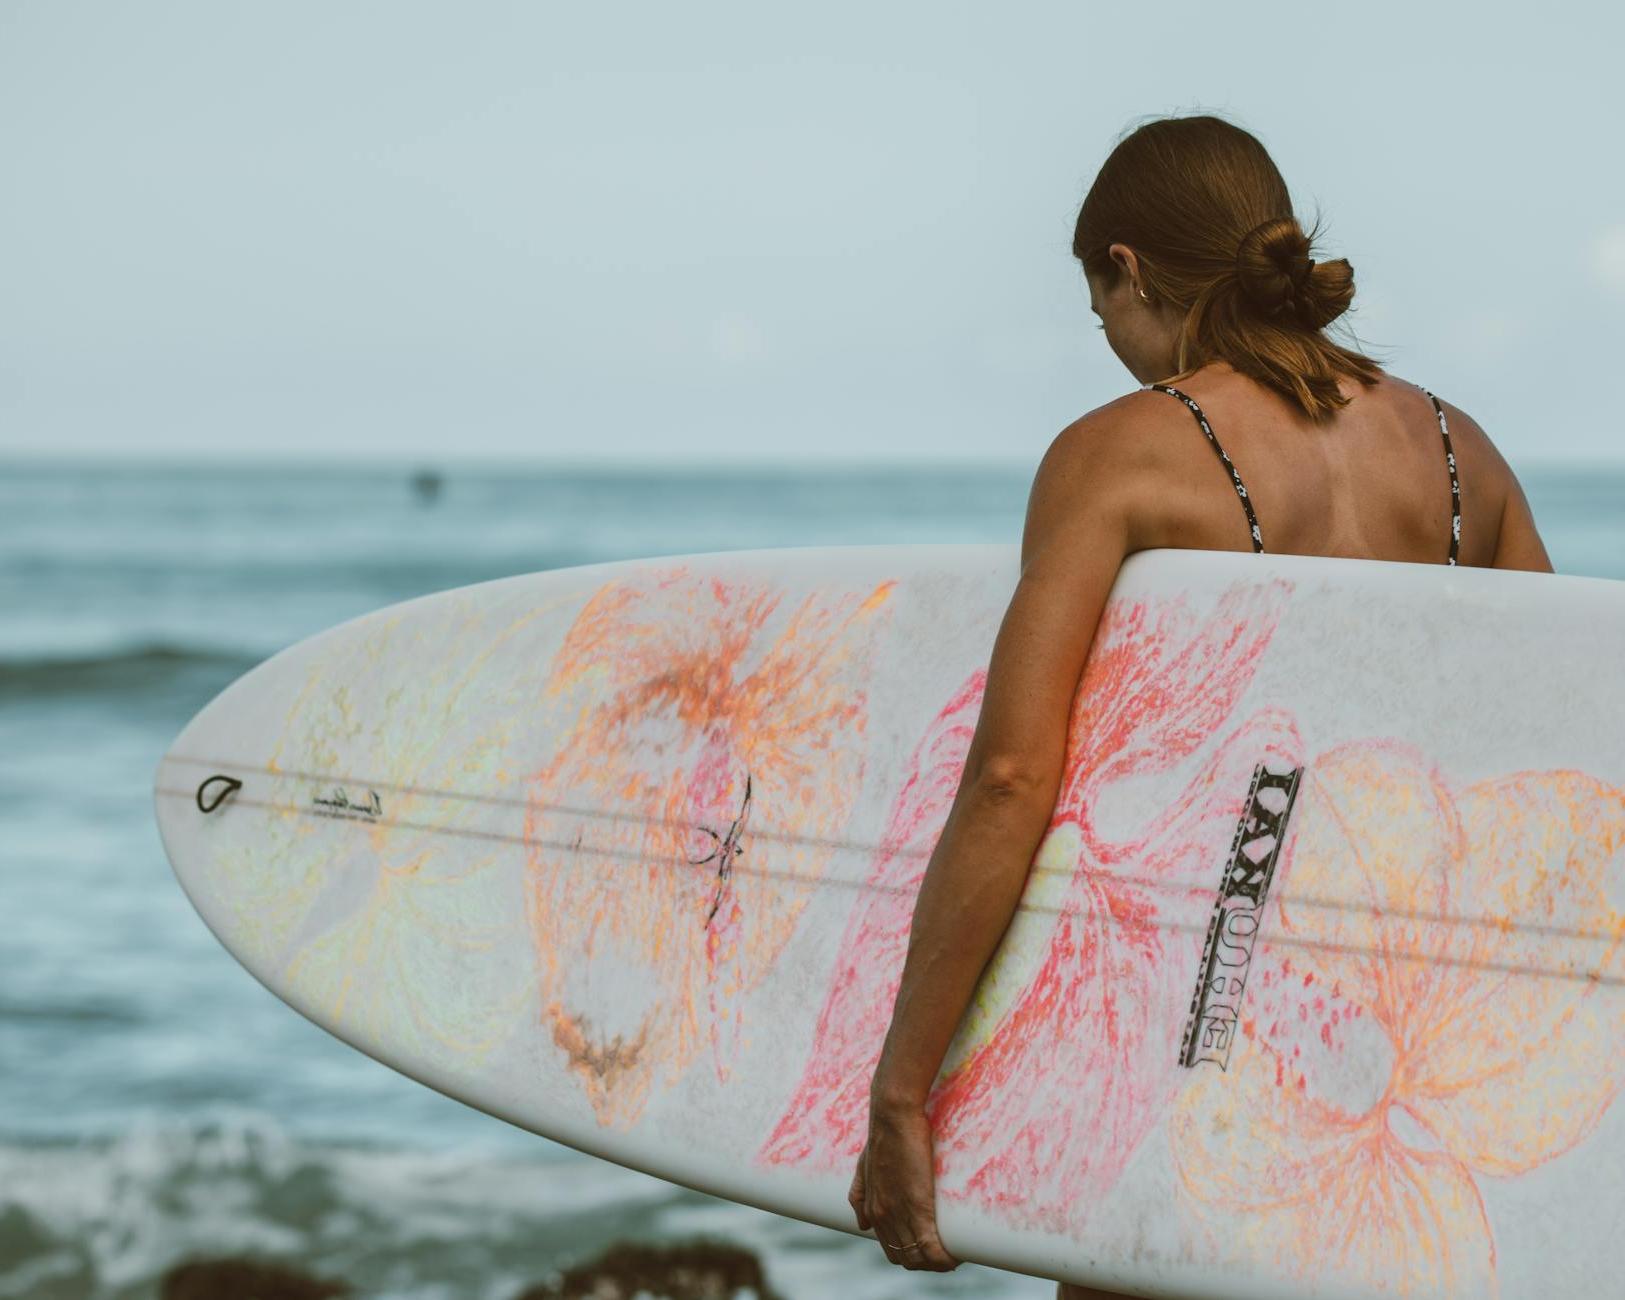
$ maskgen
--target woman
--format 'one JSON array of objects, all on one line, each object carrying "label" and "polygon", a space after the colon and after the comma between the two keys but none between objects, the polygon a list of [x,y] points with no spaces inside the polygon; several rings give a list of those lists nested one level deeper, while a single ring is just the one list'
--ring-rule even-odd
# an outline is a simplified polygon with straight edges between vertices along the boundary
[{"label": "woman", "polygon": [[[871,1084],[869,1134],[848,1195],[861,1229],[873,1228],[892,1263],[941,1272],[957,1266],[935,1232],[933,1146],[924,1102],[979,977],[1012,917],[1058,796],[1069,710],[1104,602],[1123,558],[1137,550],[1164,547],[1258,551],[1552,571],[1519,482],[1483,430],[1465,412],[1329,339],[1323,331],[1350,307],[1354,276],[1348,260],[1319,261],[1293,214],[1287,187],[1263,146],[1251,134],[1215,116],[1151,120],[1118,142],[1082,203],[1073,240],[1106,341],[1142,387],[1082,416],[1056,436],[1036,469],[1022,541],[1020,578],[992,649],[983,704],[957,796],[920,889],[891,1027]],[[1061,1283],[1059,1300],[1115,1294]]]}]

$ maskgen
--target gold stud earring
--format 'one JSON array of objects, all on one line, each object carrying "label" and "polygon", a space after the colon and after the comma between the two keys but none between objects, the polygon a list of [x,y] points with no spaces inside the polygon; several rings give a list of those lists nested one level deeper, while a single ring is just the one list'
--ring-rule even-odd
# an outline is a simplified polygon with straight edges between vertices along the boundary
[{"label": "gold stud earring", "polygon": [[1149,298],[1142,286],[1139,290],[1139,294],[1143,300],[1149,302]]}]

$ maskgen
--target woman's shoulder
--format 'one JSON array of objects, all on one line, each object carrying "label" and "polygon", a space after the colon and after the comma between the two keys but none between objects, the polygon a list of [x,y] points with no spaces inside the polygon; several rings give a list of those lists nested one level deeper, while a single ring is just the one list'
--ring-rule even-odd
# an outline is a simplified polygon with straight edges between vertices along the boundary
[{"label": "woman's shoulder", "polygon": [[1496,537],[1509,499],[1522,499],[1522,490],[1514,471],[1482,424],[1468,411],[1433,388],[1390,376],[1395,391],[1438,426],[1441,441],[1447,438],[1461,497],[1463,518],[1472,518],[1480,530],[1487,530]]},{"label": "woman's shoulder", "polygon": [[1154,449],[1154,442],[1143,437],[1146,432],[1160,425],[1175,406],[1165,394],[1145,385],[1110,400],[1080,415],[1060,431],[1052,441],[1050,451],[1110,462],[1121,467],[1142,459],[1145,453]]},{"label": "woman's shoulder", "polygon": [[1180,485],[1190,482],[1196,472],[1193,442],[1168,435],[1171,418],[1192,419],[1182,406],[1163,393],[1144,386],[1107,401],[1074,419],[1053,438],[1037,468],[1032,499],[1059,502],[1062,509],[1115,510],[1124,517],[1129,551],[1169,544],[1180,528]]},{"label": "woman's shoulder", "polygon": [[1090,465],[1100,474],[1109,473],[1138,480],[1154,498],[1161,495],[1159,487],[1188,473],[1193,463],[1212,454],[1201,441],[1168,435],[1172,426],[1181,425],[1194,429],[1195,414],[1180,397],[1204,407],[1228,377],[1219,374],[1194,372],[1144,384],[1089,410],[1068,424],[1053,440],[1048,455]]},{"label": "woman's shoulder", "polygon": [[1554,571],[1520,480],[1485,428],[1465,410],[1433,391],[1444,414],[1444,422],[1453,451],[1464,519],[1475,514],[1488,539],[1486,567],[1550,572]]}]

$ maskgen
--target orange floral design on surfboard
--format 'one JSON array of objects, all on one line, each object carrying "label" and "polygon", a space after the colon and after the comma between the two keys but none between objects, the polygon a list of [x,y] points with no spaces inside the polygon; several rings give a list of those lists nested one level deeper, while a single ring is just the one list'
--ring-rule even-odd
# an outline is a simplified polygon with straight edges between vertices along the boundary
[{"label": "orange floral design on surfboard", "polygon": [[[653,1089],[678,1080],[703,1051],[721,1081],[745,1041],[744,1003],[779,954],[814,891],[862,782],[867,670],[875,636],[896,584],[889,580],[852,592],[821,590],[796,601],[760,584],[695,575],[682,567],[606,584],[589,598],[555,656],[545,696],[576,716],[552,758],[529,778],[525,824],[528,916],[537,959],[544,1021],[602,1125],[629,1127],[639,1118]],[[771,854],[771,874],[752,865],[755,844]]]},{"label": "orange floral design on surfboard", "polygon": [[[1195,960],[1172,960],[1198,939],[1162,924],[1168,881],[1198,879],[1211,891],[1213,846],[1229,841],[1256,761],[1297,762],[1299,741],[1290,716],[1271,708],[1233,719],[1278,623],[1292,585],[1279,579],[1231,586],[1203,616],[1180,599],[1108,602],[1074,700],[1068,735],[1068,764],[1055,810],[1019,910],[990,965],[1000,981],[983,980],[926,1105],[936,1139],[938,1196],[1000,1205],[1011,1223],[1060,1231],[1080,1221],[1114,1183],[1145,1136],[1161,1123],[1184,1077],[1165,1027],[1180,1024]],[[843,935],[835,974],[800,1081],[756,1159],[847,1170],[866,1140],[870,1079],[890,1021],[919,884],[958,787],[983,693],[986,671],[978,671],[944,705],[914,749],[882,843]],[[1178,798],[1130,825],[1103,816],[1102,796],[1119,783],[1186,765],[1191,773]]]},{"label": "orange floral design on surfboard", "polygon": [[1198,1066],[1168,1127],[1183,1192],[1192,1208],[1248,1238],[1239,1244],[1278,1257],[1299,1277],[1333,1274],[1369,1289],[1420,1295],[1494,1295],[1495,1245],[1478,1180],[1522,1174],[1574,1147],[1592,1131],[1625,1080],[1624,919],[1607,894],[1625,838],[1625,792],[1576,771],[1522,771],[1455,789],[1421,754],[1396,740],[1369,740],[1334,747],[1309,763],[1285,846],[1284,881],[1274,894],[1253,968],[1241,1038],[1225,1072]]}]

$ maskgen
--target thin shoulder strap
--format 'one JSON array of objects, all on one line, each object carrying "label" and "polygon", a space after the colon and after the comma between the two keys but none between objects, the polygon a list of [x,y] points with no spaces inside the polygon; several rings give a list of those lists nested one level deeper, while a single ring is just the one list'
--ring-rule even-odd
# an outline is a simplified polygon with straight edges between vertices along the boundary
[{"label": "thin shoulder strap", "polygon": [[1451,489],[1451,536],[1447,565],[1457,565],[1461,519],[1461,513],[1458,474],[1444,411],[1437,397],[1431,391],[1424,389],[1435,410],[1445,449]]},{"label": "thin shoulder strap", "polygon": [[1228,471],[1245,512],[1250,530],[1254,553],[1260,553],[1264,549],[1259,526],[1252,504],[1238,471],[1212,431],[1199,405],[1185,393],[1169,385],[1150,383],[1148,388],[1166,393],[1179,399],[1192,411],[1202,431]]}]

